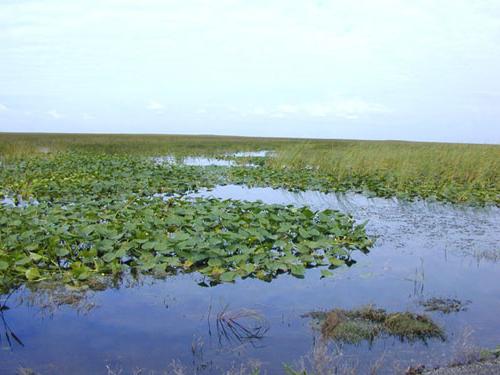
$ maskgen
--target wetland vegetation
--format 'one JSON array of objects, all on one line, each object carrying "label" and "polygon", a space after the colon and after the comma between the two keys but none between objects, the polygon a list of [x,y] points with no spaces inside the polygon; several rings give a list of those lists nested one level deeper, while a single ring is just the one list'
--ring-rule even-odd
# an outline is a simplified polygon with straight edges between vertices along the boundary
[{"label": "wetland vegetation", "polygon": [[475,204],[500,204],[500,145],[455,144],[381,141],[329,140],[303,140],[297,139],[196,136],[136,135],[74,135],[52,134],[24,134],[2,133],[0,137],[0,154],[3,159],[31,157],[51,153],[82,151],[91,154],[114,154],[144,156],[156,156],[169,155],[179,157],[196,155],[226,157],[228,153],[243,151],[272,150],[274,155],[259,161],[265,168],[248,171],[235,171],[228,177],[233,182],[304,190],[309,189],[327,191],[364,191],[378,196],[389,197],[435,199],[448,202]]},{"label": "wetland vegetation", "polygon": [[0,252],[0,283],[4,291],[20,280],[35,281],[57,278],[70,282],[86,281],[94,274],[119,274],[129,267],[139,271],[159,273],[196,270],[214,282],[230,282],[239,277],[252,276],[268,280],[283,272],[288,272],[302,278],[306,267],[323,266],[335,267],[350,262],[350,251],[357,250],[367,251],[372,243],[362,225],[358,225],[347,215],[329,210],[313,211],[309,209],[240,201],[196,198],[190,199],[184,195],[203,187],[211,187],[220,177],[215,169],[207,174],[200,168],[168,164],[156,164],[151,160],[137,157],[74,153],[59,153],[52,156],[45,156],[4,164],[1,169],[2,196],[11,200],[0,206],[0,234],[2,241]]},{"label": "wetland vegetation", "polygon": [[358,344],[363,341],[367,341],[371,343],[380,335],[391,335],[396,337],[403,341],[406,340],[410,341],[421,340],[425,342],[429,339],[434,338],[445,340],[445,334],[443,330],[426,315],[403,312],[388,313],[384,309],[380,309],[373,306],[368,306],[348,311],[341,309],[336,309],[325,312],[312,312],[304,315],[304,317],[311,317],[320,331],[323,339],[354,344]]},{"label": "wetland vegetation", "polygon": [[[245,351],[266,349],[266,339],[276,340],[276,330],[301,349],[311,335],[328,346],[339,345],[353,357],[356,350],[373,351],[372,362],[361,366],[363,372],[381,355],[380,346],[389,345],[409,351],[416,347],[424,353],[428,344],[449,354],[454,337],[448,333],[457,314],[469,314],[478,300],[496,307],[491,298],[498,257],[487,256],[486,271],[467,269],[458,283],[470,294],[455,299],[459,289],[435,287],[445,282],[437,274],[456,277],[461,266],[435,256],[441,249],[456,248],[463,254],[497,254],[494,223],[498,222],[500,153],[498,146],[382,142],[244,138],[240,137],[24,134],[0,134],[0,314],[4,324],[5,352],[29,351],[30,330],[15,327],[27,323],[30,309],[64,315],[78,330],[99,326],[117,336],[112,327],[103,328],[99,319],[73,317],[69,311],[91,316],[99,302],[105,306],[104,321],[111,316],[134,327],[122,335],[144,330],[149,340],[161,347],[166,334],[157,329],[167,324],[176,339],[192,349],[194,373],[223,373],[207,357],[208,343],[189,337],[192,325],[209,331],[204,340],[215,338],[213,357],[227,351],[247,359]],[[272,371],[284,370],[278,349],[287,339],[279,339],[266,360]],[[336,194],[362,198],[359,211],[329,200]],[[299,204],[285,194],[304,192],[305,204]],[[242,188],[228,198],[216,195],[224,188]],[[161,312],[151,304],[150,296],[163,297]],[[408,281],[412,281],[410,302],[394,303],[395,295],[406,302]],[[426,294],[425,283],[432,283],[441,297]],[[491,327],[496,317],[486,310],[485,327]],[[195,300],[176,312],[177,300]],[[249,306],[249,300],[267,304],[266,310]],[[224,303],[218,311],[211,311],[215,299]],[[164,312],[173,310],[175,318],[165,322]],[[355,307],[374,302],[385,308]],[[93,368],[105,369],[102,357]],[[114,311],[109,301],[116,299],[119,307]],[[374,279],[371,290],[362,281]],[[492,331],[488,340],[500,340]],[[313,194],[318,194],[323,200],[312,201]],[[375,262],[370,270],[363,260]],[[167,289],[175,298],[162,295]],[[255,190],[259,199],[250,198]],[[141,284],[148,279],[153,286]]]}]

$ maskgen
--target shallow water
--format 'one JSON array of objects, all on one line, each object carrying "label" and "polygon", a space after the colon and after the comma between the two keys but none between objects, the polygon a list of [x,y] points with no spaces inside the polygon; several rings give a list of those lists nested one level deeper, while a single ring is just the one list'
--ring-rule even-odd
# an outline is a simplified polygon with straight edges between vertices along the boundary
[{"label": "shallow water", "polygon": [[[202,157],[184,157],[180,162],[185,165],[192,166],[202,166],[200,167],[209,166],[234,166],[235,162],[232,160],[226,160],[214,158]],[[161,157],[157,157],[153,158],[153,161],[158,164],[174,164],[179,161],[173,156],[163,156]]]},{"label": "shallow water", "polygon": [[[229,167],[238,165],[241,166],[253,167],[257,166],[251,163],[243,164],[239,164],[234,160],[229,160],[212,157],[191,156],[183,158],[180,162],[185,165],[190,166],[197,166],[201,167],[214,166]],[[240,152],[232,154],[227,154],[227,156],[240,157],[264,157],[268,155],[271,151],[256,151],[254,152]],[[162,157],[157,157],[153,158],[153,161],[158,164],[174,164],[179,161],[173,156],[164,156]]]},{"label": "shallow water", "polygon": [[[427,342],[403,343],[396,338],[384,337],[371,344],[341,345],[344,361],[360,368],[359,373],[365,373],[372,364],[382,357],[383,373],[405,368],[412,363],[441,364],[449,361],[466,336],[466,344],[492,348],[500,343],[500,291],[498,258],[481,256],[500,251],[500,210],[496,208],[476,209],[421,202],[410,203],[377,198],[371,199],[357,194],[339,195],[308,192],[298,194],[267,188],[249,188],[229,184],[197,195],[299,205],[308,205],[316,209],[332,208],[352,213],[358,221],[368,220],[367,231],[378,237],[375,247],[366,255],[355,252],[355,265],[334,270],[334,277],[321,279],[318,269],[309,269],[304,280],[284,275],[269,283],[253,279],[239,280],[234,284],[225,284],[210,288],[197,286],[202,277],[195,274],[178,276],[159,281],[145,276],[138,282],[125,281],[118,288],[92,293],[88,301],[98,306],[85,313],[67,305],[51,312],[25,301],[30,293],[24,289],[11,296],[7,304],[11,308],[3,312],[5,321],[25,346],[13,343],[12,348],[0,352],[0,373],[12,373],[20,365],[33,368],[43,373],[106,373],[106,365],[130,373],[136,367],[159,371],[167,368],[172,360],[179,360],[188,369],[188,373],[217,374],[234,364],[257,360],[270,374],[282,373],[282,363],[293,363],[310,351],[318,338],[309,319],[300,316],[310,311],[338,308],[354,308],[371,303],[388,310],[422,312],[419,301],[431,297],[448,297],[471,301],[466,311],[452,314],[430,313],[431,317],[446,329],[447,341],[431,340]],[[269,324],[269,330],[263,339],[247,340],[217,334],[216,315],[227,306],[227,310],[252,309],[259,311]]]},{"label": "shallow water", "polygon": [[241,157],[264,157],[268,156],[273,153],[273,151],[263,150],[261,151],[239,152],[234,153],[232,154],[228,154],[228,156]]},{"label": "shallow water", "polygon": [[6,197],[2,199],[0,199],[0,205],[8,206],[13,207],[26,207],[30,205],[37,205],[40,203],[35,199],[31,199],[28,201],[22,200],[22,198],[19,199],[17,203],[14,198]]},{"label": "shallow water", "polygon": [[190,166],[234,166],[235,162],[232,160],[225,160],[213,158],[199,157],[188,157],[184,159],[183,160],[183,164]]}]

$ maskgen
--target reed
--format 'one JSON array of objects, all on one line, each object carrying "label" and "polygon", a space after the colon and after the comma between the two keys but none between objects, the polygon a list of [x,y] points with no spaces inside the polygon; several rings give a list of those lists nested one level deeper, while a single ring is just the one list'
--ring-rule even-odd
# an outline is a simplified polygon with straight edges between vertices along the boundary
[{"label": "reed", "polygon": [[267,158],[264,166],[268,169],[313,174],[328,177],[331,185],[321,187],[327,190],[339,190],[336,186],[351,186],[356,189],[374,191],[376,195],[431,198],[455,202],[487,202],[500,204],[500,145],[430,143],[393,141],[321,140],[216,136],[101,134],[68,134],[0,133],[0,159],[22,158],[64,152],[83,152],[93,154],[118,154],[152,156],[169,155],[180,157],[191,155],[220,156],[237,151],[275,150],[274,157]]}]

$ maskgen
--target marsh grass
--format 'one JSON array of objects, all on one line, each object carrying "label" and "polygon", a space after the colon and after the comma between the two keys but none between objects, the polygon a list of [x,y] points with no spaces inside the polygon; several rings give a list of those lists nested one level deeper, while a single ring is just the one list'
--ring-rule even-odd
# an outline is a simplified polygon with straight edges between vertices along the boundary
[{"label": "marsh grass", "polygon": [[370,344],[377,338],[382,335],[388,335],[396,337],[402,341],[413,342],[419,340],[425,342],[429,339],[434,338],[440,339],[444,341],[446,337],[443,330],[427,316],[408,312],[401,312],[389,313],[382,309],[378,309],[372,306],[368,306],[352,310],[335,309],[328,312],[312,312],[304,316],[310,316],[319,328],[323,339],[350,344],[358,344],[367,340]]},{"label": "marsh grass", "polygon": [[318,142],[310,141],[280,149],[275,158],[269,160],[269,166],[275,168],[286,168],[296,170],[310,169],[324,175],[334,176],[337,181],[353,180],[358,184],[383,195],[386,189],[387,195],[431,197],[439,199],[463,202],[473,199],[499,202],[500,170],[500,147],[495,145],[450,144],[436,143],[353,141],[327,141]]},{"label": "marsh grass", "polygon": [[[226,157],[229,152],[267,150],[273,151],[272,157],[259,158],[258,164],[271,171],[284,171],[291,176],[286,188],[299,176],[320,176],[324,181],[320,189],[331,191],[357,190],[371,192],[379,196],[409,198],[428,198],[452,202],[489,203],[500,205],[500,145],[456,144],[391,141],[315,140],[221,136],[94,134],[0,133],[0,160],[23,159],[34,156],[49,157],[55,153],[68,152],[83,152],[93,154],[120,154],[140,156],[162,156],[169,155],[179,158],[187,156],[211,156]],[[280,173],[275,176],[275,182],[270,176],[267,182],[277,184],[287,176]],[[316,186],[304,186],[297,182],[297,189],[316,188]],[[239,162],[257,161],[252,157]]]},{"label": "marsh grass", "polygon": [[459,300],[454,298],[447,298],[433,297],[418,303],[423,306],[426,312],[440,312],[444,314],[456,313],[467,310],[467,306],[472,302],[470,300],[464,301]]},{"label": "marsh grass", "polygon": [[142,135],[120,134],[62,134],[40,133],[0,133],[0,156],[7,158],[15,158],[64,152],[87,152],[93,154],[118,154],[148,156],[154,156],[173,155],[178,157],[189,156],[211,156],[242,151],[250,151],[274,149],[291,141],[282,139],[223,136],[195,136],[173,135]]}]

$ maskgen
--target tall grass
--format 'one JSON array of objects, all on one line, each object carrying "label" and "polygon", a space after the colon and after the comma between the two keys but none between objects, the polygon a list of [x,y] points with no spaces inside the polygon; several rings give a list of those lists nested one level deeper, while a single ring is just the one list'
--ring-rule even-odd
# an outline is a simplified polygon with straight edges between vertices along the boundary
[{"label": "tall grass", "polygon": [[351,185],[374,191],[379,195],[403,195],[427,197],[434,196],[445,200],[458,201],[500,202],[500,145],[454,144],[389,141],[320,140],[302,140],[298,139],[215,136],[77,134],[42,134],[0,133],[0,158],[23,158],[46,153],[69,152],[76,151],[80,152],[153,156],[160,155],[173,155],[177,156],[196,155],[214,156],[236,151],[275,150],[275,156],[267,160],[266,167],[273,169],[301,171],[329,176],[333,184],[347,182]]},{"label": "tall grass", "polygon": [[140,155],[148,156],[172,154],[177,156],[194,155],[215,155],[229,152],[261,150],[268,148],[274,149],[289,141],[283,139],[238,137],[226,136],[195,136],[173,135],[141,135],[119,134],[60,134],[38,133],[0,133],[0,156],[5,158],[22,157],[50,152],[51,153],[73,151],[96,153]]},{"label": "tall grass", "polygon": [[377,176],[399,184],[416,183],[444,183],[473,184],[489,186],[498,186],[500,173],[500,147],[495,145],[448,144],[432,143],[398,142],[341,141],[306,142],[281,149],[270,163],[271,166],[278,167],[285,166],[296,169],[315,167],[321,172],[335,175],[342,179],[353,175],[360,176]]}]

